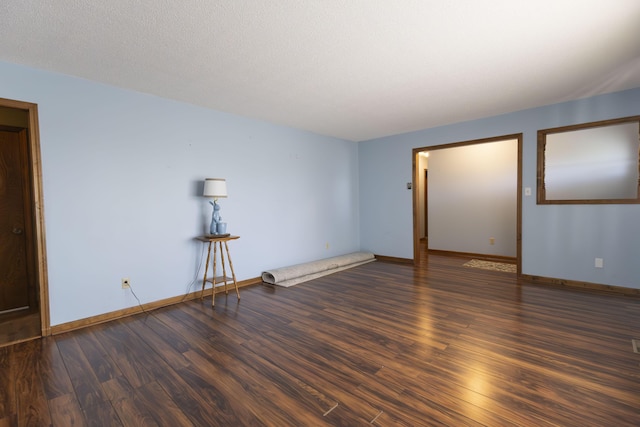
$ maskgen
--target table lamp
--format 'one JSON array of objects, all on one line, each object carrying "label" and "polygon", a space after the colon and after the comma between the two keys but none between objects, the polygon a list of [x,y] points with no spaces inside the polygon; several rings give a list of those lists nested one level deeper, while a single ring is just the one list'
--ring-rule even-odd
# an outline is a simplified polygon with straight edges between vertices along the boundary
[{"label": "table lamp", "polygon": [[204,184],[203,197],[211,197],[215,200],[209,202],[213,207],[211,224],[210,225],[210,234],[215,235],[226,234],[226,223],[223,223],[220,214],[220,206],[218,203],[218,198],[227,198],[227,193],[226,180],[219,178],[206,178]]}]

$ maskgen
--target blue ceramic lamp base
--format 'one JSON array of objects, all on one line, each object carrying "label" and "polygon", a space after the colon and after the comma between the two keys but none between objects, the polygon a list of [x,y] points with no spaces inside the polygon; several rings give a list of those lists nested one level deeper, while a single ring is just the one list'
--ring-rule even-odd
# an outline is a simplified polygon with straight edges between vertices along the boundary
[{"label": "blue ceramic lamp base", "polygon": [[210,235],[222,235],[226,234],[227,222],[222,222],[222,218],[220,215],[220,206],[217,202],[217,198],[213,202],[209,202],[213,207],[212,218],[210,226]]}]

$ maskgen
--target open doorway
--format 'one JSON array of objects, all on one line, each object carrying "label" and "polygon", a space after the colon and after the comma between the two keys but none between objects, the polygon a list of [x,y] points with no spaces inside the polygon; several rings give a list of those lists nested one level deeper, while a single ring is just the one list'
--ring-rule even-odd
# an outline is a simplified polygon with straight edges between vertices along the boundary
[{"label": "open doorway", "polygon": [[[429,251],[446,254],[477,255],[496,253],[496,258],[515,259],[518,275],[521,274],[521,196],[520,191],[522,180],[522,133],[489,138],[413,149],[413,218],[414,240],[414,264],[419,265]],[[476,152],[491,151],[500,148],[508,153],[507,168],[512,171],[507,198],[513,200],[510,213],[498,210],[496,206],[503,202],[505,189],[497,190],[491,185],[485,185],[472,175],[467,176],[467,168],[471,169],[480,166],[480,180],[484,179],[483,173],[490,177],[500,164],[497,158],[476,156]],[[491,211],[485,213],[487,221],[503,228],[500,223],[505,222],[512,223],[513,227],[507,226],[508,232],[502,237],[493,238],[494,231],[486,231],[487,236],[478,237],[477,230],[491,229],[481,221],[482,209],[470,208],[466,202],[489,206]],[[456,231],[451,240],[445,233],[448,226]],[[425,152],[430,153],[428,167],[428,182],[425,173],[426,165]],[[474,224],[475,229],[467,229],[466,233],[462,233],[460,229]],[[428,239],[424,239],[423,230],[428,230],[429,234]],[[508,256],[501,256],[498,248],[506,252]],[[506,244],[511,246],[506,249],[497,246]],[[502,191],[499,198],[493,191]],[[436,200],[436,194],[444,194],[441,198]],[[443,245],[443,234],[448,239]],[[428,184],[428,189],[424,189],[423,182]],[[438,231],[438,235],[433,234],[433,230]],[[501,215],[499,220],[494,217]],[[434,228],[436,221],[439,226]],[[447,163],[442,159],[449,159]]]},{"label": "open doorway", "polygon": [[0,182],[3,187],[0,196],[3,213],[0,224],[0,346],[36,338],[50,334],[45,246],[40,154],[37,106],[31,103],[4,99],[0,99]]}]

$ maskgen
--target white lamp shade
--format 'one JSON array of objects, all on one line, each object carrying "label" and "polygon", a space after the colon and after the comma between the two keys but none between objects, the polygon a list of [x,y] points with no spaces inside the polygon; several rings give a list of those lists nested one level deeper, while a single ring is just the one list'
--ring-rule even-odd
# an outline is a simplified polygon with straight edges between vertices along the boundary
[{"label": "white lamp shade", "polygon": [[225,198],[227,197],[227,188],[225,179],[217,178],[207,178],[204,183],[204,187],[203,194],[204,197]]}]

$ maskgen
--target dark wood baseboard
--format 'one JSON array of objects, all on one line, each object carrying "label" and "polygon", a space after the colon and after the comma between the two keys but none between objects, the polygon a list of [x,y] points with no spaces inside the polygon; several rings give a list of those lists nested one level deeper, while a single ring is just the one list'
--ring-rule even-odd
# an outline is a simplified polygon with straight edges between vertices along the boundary
[{"label": "dark wood baseboard", "polygon": [[[185,295],[173,297],[119,310],[69,322],[62,324],[51,326],[51,335],[55,335],[110,321],[172,305],[201,297],[201,291],[196,291]],[[262,282],[261,278],[257,277],[238,282],[238,288],[258,284]],[[204,297],[212,295],[212,287],[204,290]]]},{"label": "dark wood baseboard", "polygon": [[382,262],[385,262],[398,264],[413,265],[414,261],[411,259],[395,257],[377,255],[373,254],[377,261],[378,260]]},{"label": "dark wood baseboard", "polygon": [[564,287],[581,288],[601,292],[606,292],[626,295],[635,296],[640,296],[640,289],[618,286],[601,284],[563,279],[545,277],[541,276],[527,275],[521,275],[521,279],[531,283],[538,283],[546,285],[552,285]]},{"label": "dark wood baseboard", "polygon": [[487,261],[502,262],[507,263],[516,264],[517,260],[516,257],[511,257],[498,255],[484,254],[474,253],[460,252],[429,249],[428,250],[428,254],[433,255],[452,257],[469,258],[477,259]]}]

